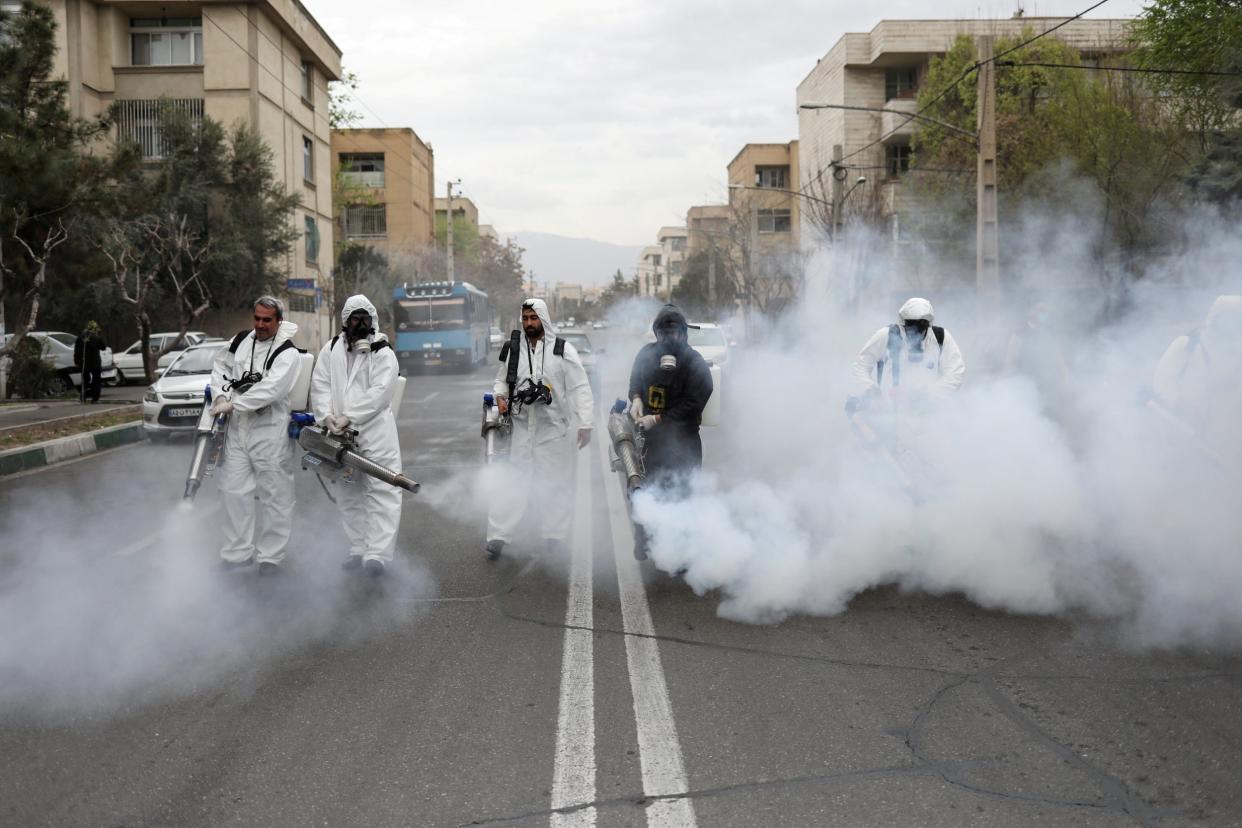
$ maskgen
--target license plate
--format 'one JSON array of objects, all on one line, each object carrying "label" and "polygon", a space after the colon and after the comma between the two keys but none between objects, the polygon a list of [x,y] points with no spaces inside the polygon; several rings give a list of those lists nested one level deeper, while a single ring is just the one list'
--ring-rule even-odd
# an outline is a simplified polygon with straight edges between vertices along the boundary
[{"label": "license plate", "polygon": [[202,407],[194,407],[192,408],[169,408],[166,412],[166,416],[174,418],[179,418],[198,417],[202,411]]}]

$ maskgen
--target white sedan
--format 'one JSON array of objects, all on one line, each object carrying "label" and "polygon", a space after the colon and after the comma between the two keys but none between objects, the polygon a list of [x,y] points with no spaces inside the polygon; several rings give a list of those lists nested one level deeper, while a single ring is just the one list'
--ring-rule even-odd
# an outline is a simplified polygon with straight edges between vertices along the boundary
[{"label": "white sedan", "polygon": [[[55,395],[63,394],[81,385],[81,373],[75,365],[74,354],[75,335],[63,332],[50,332],[28,331],[26,336],[42,342],[44,358],[50,362],[57,373],[48,392]],[[113,351],[106,347],[101,354],[101,380],[108,385],[116,384],[118,375],[113,359]],[[8,333],[3,339],[6,346],[13,335]]]},{"label": "white sedan", "polygon": [[[142,344],[140,338],[114,358],[118,373],[118,381],[122,384],[145,381],[145,371],[143,363]],[[168,353],[159,358],[157,365],[157,376],[160,371],[168,368],[182,351],[205,340],[207,336],[204,332],[189,331],[182,342],[173,347]],[[179,332],[161,332],[150,334],[149,342],[151,353],[157,353],[169,342],[177,338]]]},{"label": "white sedan", "polygon": [[229,346],[229,341],[218,340],[191,347],[181,352],[159,379],[148,387],[143,399],[143,426],[146,433],[152,440],[163,439],[175,433],[193,433],[205,402],[205,389],[210,384],[212,365],[220,350]]}]

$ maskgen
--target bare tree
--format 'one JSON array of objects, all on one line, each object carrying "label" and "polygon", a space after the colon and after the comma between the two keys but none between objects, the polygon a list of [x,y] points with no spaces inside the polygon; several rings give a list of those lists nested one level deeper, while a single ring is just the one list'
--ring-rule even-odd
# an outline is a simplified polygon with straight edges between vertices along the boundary
[{"label": "bare tree", "polygon": [[[28,331],[36,327],[41,304],[42,292],[46,284],[48,263],[54,250],[70,239],[72,224],[57,218],[55,223],[49,226],[41,242],[33,245],[21,236],[18,231],[22,223],[18,221],[9,237],[15,240],[25,251],[32,264],[33,274],[30,286],[23,296],[24,311],[20,315],[13,335],[7,345],[0,348],[0,354],[9,353],[18,346]],[[5,275],[12,273],[6,266]],[[0,262],[4,258],[0,254]]]}]

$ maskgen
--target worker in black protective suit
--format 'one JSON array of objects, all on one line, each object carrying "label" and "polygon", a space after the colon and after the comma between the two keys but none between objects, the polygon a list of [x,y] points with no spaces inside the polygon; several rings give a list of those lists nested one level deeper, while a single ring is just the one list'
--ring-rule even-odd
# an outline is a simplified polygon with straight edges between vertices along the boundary
[{"label": "worker in black protective suit", "polygon": [[[688,325],[682,312],[674,305],[668,304],[661,309],[652,325],[657,341],[643,347],[635,358],[629,382],[630,415],[646,436],[644,461],[648,486],[663,498],[678,500],[688,496],[692,477],[702,465],[703,457],[699,431],[703,411],[713,391],[713,383],[708,364],[700,354],[688,345]],[[642,526],[637,524],[635,557],[646,558],[647,538]]]}]

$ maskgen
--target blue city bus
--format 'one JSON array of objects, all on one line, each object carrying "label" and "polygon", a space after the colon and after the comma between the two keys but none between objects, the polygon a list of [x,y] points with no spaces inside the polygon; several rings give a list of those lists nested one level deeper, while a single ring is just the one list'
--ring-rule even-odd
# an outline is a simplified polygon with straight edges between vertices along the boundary
[{"label": "blue city bus", "polygon": [[394,290],[392,310],[396,334],[395,351],[402,364],[411,367],[453,366],[468,369],[487,358],[489,351],[489,334],[491,315],[487,294],[468,283],[440,281],[402,285]]}]

